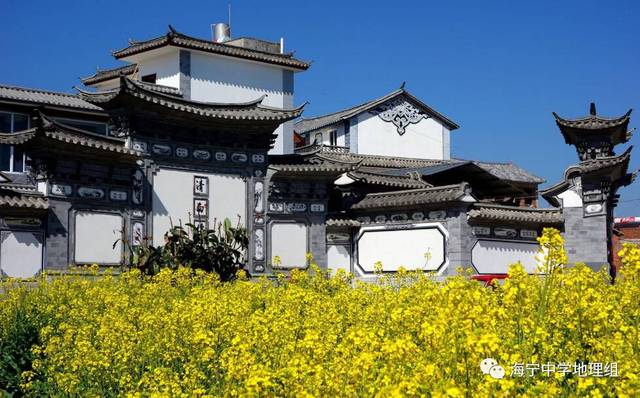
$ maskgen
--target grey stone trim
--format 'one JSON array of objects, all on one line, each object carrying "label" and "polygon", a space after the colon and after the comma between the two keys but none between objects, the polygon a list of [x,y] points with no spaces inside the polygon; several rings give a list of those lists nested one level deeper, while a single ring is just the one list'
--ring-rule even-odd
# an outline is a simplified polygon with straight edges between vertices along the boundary
[{"label": "grey stone trim", "polygon": [[[76,226],[76,216],[78,212],[82,212],[99,213],[113,215],[118,215],[122,217],[122,221],[121,238],[128,236],[128,227],[131,221],[127,210],[118,208],[108,207],[100,207],[82,204],[78,204],[69,208],[68,215],[68,251],[71,264],[76,264],[75,259],[75,248]],[[97,263],[98,265],[105,266],[120,266],[126,262],[128,255],[126,248],[121,241],[122,249],[122,255],[119,263]]]},{"label": "grey stone trim", "polygon": [[45,260],[44,258],[45,269],[66,269],[70,262],[69,250],[70,246],[69,216],[72,203],[65,201],[50,198],[50,204],[47,221],[45,245]]},{"label": "grey stone trim", "polygon": [[445,225],[449,234],[449,238],[446,255],[449,261],[447,268],[443,270],[442,276],[455,275],[457,267],[472,268],[471,261],[471,249],[478,239],[473,235],[472,230],[467,221],[466,209],[462,208],[449,210],[449,216],[443,224]]},{"label": "grey stone trim", "polygon": [[358,153],[358,120],[357,116],[349,119],[349,135],[348,133],[349,140],[346,145],[349,149],[349,152],[354,153]]},{"label": "grey stone trim", "polygon": [[599,270],[604,266],[608,266],[607,218],[606,214],[593,217],[583,217],[583,207],[577,207],[575,208],[564,208],[563,210],[565,217],[565,231],[563,235],[565,239],[565,246],[570,263],[585,263],[595,270]]},{"label": "grey stone trim", "polygon": [[293,95],[294,91],[294,72],[290,70],[282,70],[283,78],[283,88],[282,90],[284,94],[289,94]]},{"label": "grey stone trim", "polygon": [[[40,268],[36,275],[39,275],[44,269],[46,251],[45,240],[45,235],[43,229],[23,228],[18,228],[16,229],[8,229],[0,231],[0,242],[4,242],[8,237],[9,233],[16,232],[28,232],[34,234],[41,245],[41,261]],[[5,272],[3,271],[1,261],[0,264],[0,278],[3,278],[7,276]],[[2,258],[1,247],[0,245],[0,259]]]},{"label": "grey stone trim", "polygon": [[180,71],[179,86],[184,98],[187,99],[191,99],[191,52],[187,50],[180,50],[179,55],[179,67]]},{"label": "grey stone trim", "polygon": [[443,142],[443,160],[450,160],[451,158],[451,150],[450,135],[450,131],[444,126],[442,126]]}]

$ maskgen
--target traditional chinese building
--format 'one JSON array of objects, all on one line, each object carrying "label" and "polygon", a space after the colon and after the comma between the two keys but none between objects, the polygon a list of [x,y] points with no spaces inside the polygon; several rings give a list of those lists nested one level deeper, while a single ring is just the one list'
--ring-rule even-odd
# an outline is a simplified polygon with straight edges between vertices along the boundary
[{"label": "traditional chinese building", "polygon": [[[625,143],[632,137],[628,128],[631,110],[622,116],[615,118],[604,118],[597,115],[595,104],[591,103],[589,116],[576,119],[564,119],[554,113],[557,124],[567,144],[575,146],[580,162],[566,169],[563,180],[541,192],[542,196],[555,206],[561,207],[565,218],[565,237],[568,253],[572,261],[585,263],[595,268],[599,268],[604,264],[613,264],[613,255],[611,251],[614,218],[613,213],[619,197],[616,190],[631,183],[637,173],[628,173],[628,169],[632,147],[628,147],[623,153],[615,155],[614,146]],[[612,276],[616,270],[612,266],[611,270]]]},{"label": "traditional chinese building", "polygon": [[112,55],[126,64],[112,70],[101,70],[82,80],[86,87],[70,94],[0,85],[0,236],[0,270],[8,276],[32,276],[44,269],[64,269],[73,264],[96,263],[104,267],[127,263],[127,245],[140,245],[145,238],[158,246],[171,225],[192,221],[210,227],[227,217],[246,226],[252,239],[246,253],[246,268],[253,276],[306,267],[309,251],[321,267],[342,268],[363,279],[375,278],[376,263],[381,262],[384,272],[395,272],[401,267],[452,275],[460,265],[484,275],[505,274],[507,265],[520,260],[529,272],[535,271],[536,238],[545,226],[554,226],[565,232],[573,261],[585,261],[596,268],[611,261],[607,254],[616,189],[632,179],[627,172],[630,150],[616,157],[612,146],[627,141],[628,114],[619,119],[603,119],[595,115],[575,121],[556,119],[566,141],[577,146],[582,162],[565,172],[566,180],[542,192],[556,208],[537,208],[538,186],[545,181],[513,164],[453,158],[449,143],[460,126],[401,87],[375,100],[324,116],[301,118],[304,106],[294,106],[294,77],[310,65],[285,52],[282,44],[248,38],[233,39],[224,25],[212,40],[193,38],[170,28],[166,34],[150,40],[134,41]]}]

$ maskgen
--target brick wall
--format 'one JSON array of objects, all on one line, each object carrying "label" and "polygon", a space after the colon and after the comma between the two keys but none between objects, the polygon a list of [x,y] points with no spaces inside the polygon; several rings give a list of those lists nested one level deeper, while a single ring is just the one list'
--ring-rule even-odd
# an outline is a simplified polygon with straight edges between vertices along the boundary
[{"label": "brick wall", "polygon": [[636,222],[635,223],[615,224],[614,228],[619,231],[620,231],[622,235],[614,234],[612,241],[613,261],[614,265],[618,270],[621,265],[620,259],[617,254],[622,247],[622,243],[633,243],[640,246],[640,223]]}]

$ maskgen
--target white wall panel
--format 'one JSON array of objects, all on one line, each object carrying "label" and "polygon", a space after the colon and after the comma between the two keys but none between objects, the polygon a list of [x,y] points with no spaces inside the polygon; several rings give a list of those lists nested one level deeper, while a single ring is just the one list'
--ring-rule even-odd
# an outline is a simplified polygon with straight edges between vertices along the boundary
[{"label": "white wall panel", "polygon": [[210,223],[215,219],[219,222],[223,221],[225,218],[229,218],[233,225],[236,225],[239,215],[243,224],[246,225],[246,189],[247,191],[246,183],[241,177],[226,175],[210,175],[210,200],[211,212]]},{"label": "white wall panel", "polygon": [[[384,271],[397,271],[401,266],[409,270],[436,271],[445,261],[445,234],[443,230],[435,226],[424,226],[411,229],[393,230],[376,227],[362,230],[357,242],[358,264],[364,272],[371,273],[375,272],[375,263],[381,261]],[[426,252],[431,253],[428,262],[425,257]]]},{"label": "white wall panel", "polygon": [[357,139],[357,153],[366,154],[431,159],[444,159],[450,155],[444,153],[448,138],[442,125],[433,118],[424,119],[417,123],[408,125],[403,135],[398,134],[397,128],[393,123],[384,121],[378,116],[368,113],[364,113],[358,116]]},{"label": "white wall panel", "polygon": [[180,80],[179,49],[172,49],[160,52],[158,55],[144,59],[144,62],[139,62],[139,77],[156,73],[156,84],[177,88],[180,88]]},{"label": "white wall panel", "polygon": [[122,258],[122,243],[120,242],[113,248],[114,243],[122,237],[123,223],[122,215],[79,211],[75,217],[75,262],[81,264],[89,264],[93,263],[104,264],[117,264],[121,262]]},{"label": "white wall panel", "polygon": [[169,169],[160,169],[154,177],[153,186],[152,212],[153,218],[153,239],[154,245],[164,244],[164,234],[174,225],[184,224],[193,219],[193,203],[194,197],[193,190],[194,176],[203,176],[209,178],[209,226],[214,227],[214,219],[218,222],[222,222],[226,216],[235,225],[239,214],[242,222],[246,226],[246,183],[242,177],[238,176],[224,175]]},{"label": "white wall panel", "polygon": [[520,262],[528,273],[534,273],[536,270],[536,257],[539,247],[536,243],[520,242],[511,242],[488,240],[479,240],[472,250],[472,263],[479,273],[486,274],[502,274],[507,273],[510,265]]},{"label": "white wall panel", "polygon": [[345,245],[327,245],[327,266],[335,273],[338,269],[342,269],[347,273],[351,272],[351,258],[350,247]]},{"label": "white wall panel", "polygon": [[284,268],[288,269],[295,268],[304,268],[307,264],[306,255],[309,251],[307,243],[307,226],[302,223],[272,223],[270,231],[270,249],[271,262],[275,256],[279,256],[281,261],[279,268]]},{"label": "white wall panel", "polygon": [[42,262],[43,238],[42,233],[37,232],[19,231],[2,231],[1,236],[2,242],[0,248],[0,268],[5,275],[15,278],[27,278],[35,276],[42,268]]}]

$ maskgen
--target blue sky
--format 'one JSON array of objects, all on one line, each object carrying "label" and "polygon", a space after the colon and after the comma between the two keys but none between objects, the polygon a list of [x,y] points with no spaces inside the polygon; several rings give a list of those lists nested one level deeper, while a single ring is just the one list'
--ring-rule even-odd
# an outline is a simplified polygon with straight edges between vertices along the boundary
[{"label": "blue sky", "polygon": [[[640,12],[640,2],[634,1],[431,1],[377,2],[369,1],[232,1],[232,35],[258,37],[275,41],[284,36],[286,49],[295,50],[298,58],[314,61],[310,69],[296,77],[296,103],[311,101],[305,114],[309,116],[330,112],[385,94],[406,81],[408,90],[462,126],[451,137],[454,157],[494,161],[512,161],[549,181],[542,188],[560,179],[565,168],[578,160],[574,149],[565,144],[551,116],[552,111],[568,117],[587,115],[589,102],[596,101],[600,115],[617,116],[635,107],[631,127],[640,126],[640,36],[637,23]],[[205,38],[210,36],[210,23],[227,20],[227,1],[79,1],[3,0],[0,25],[1,83],[69,92],[82,76],[91,75],[97,67],[118,66],[109,51],[126,46],[128,38],[142,40],[166,33],[168,23],[184,33]],[[640,180],[621,190],[622,198],[616,214],[640,216]],[[640,148],[633,155],[631,170],[640,169]],[[640,144],[639,131],[629,144]]]}]

